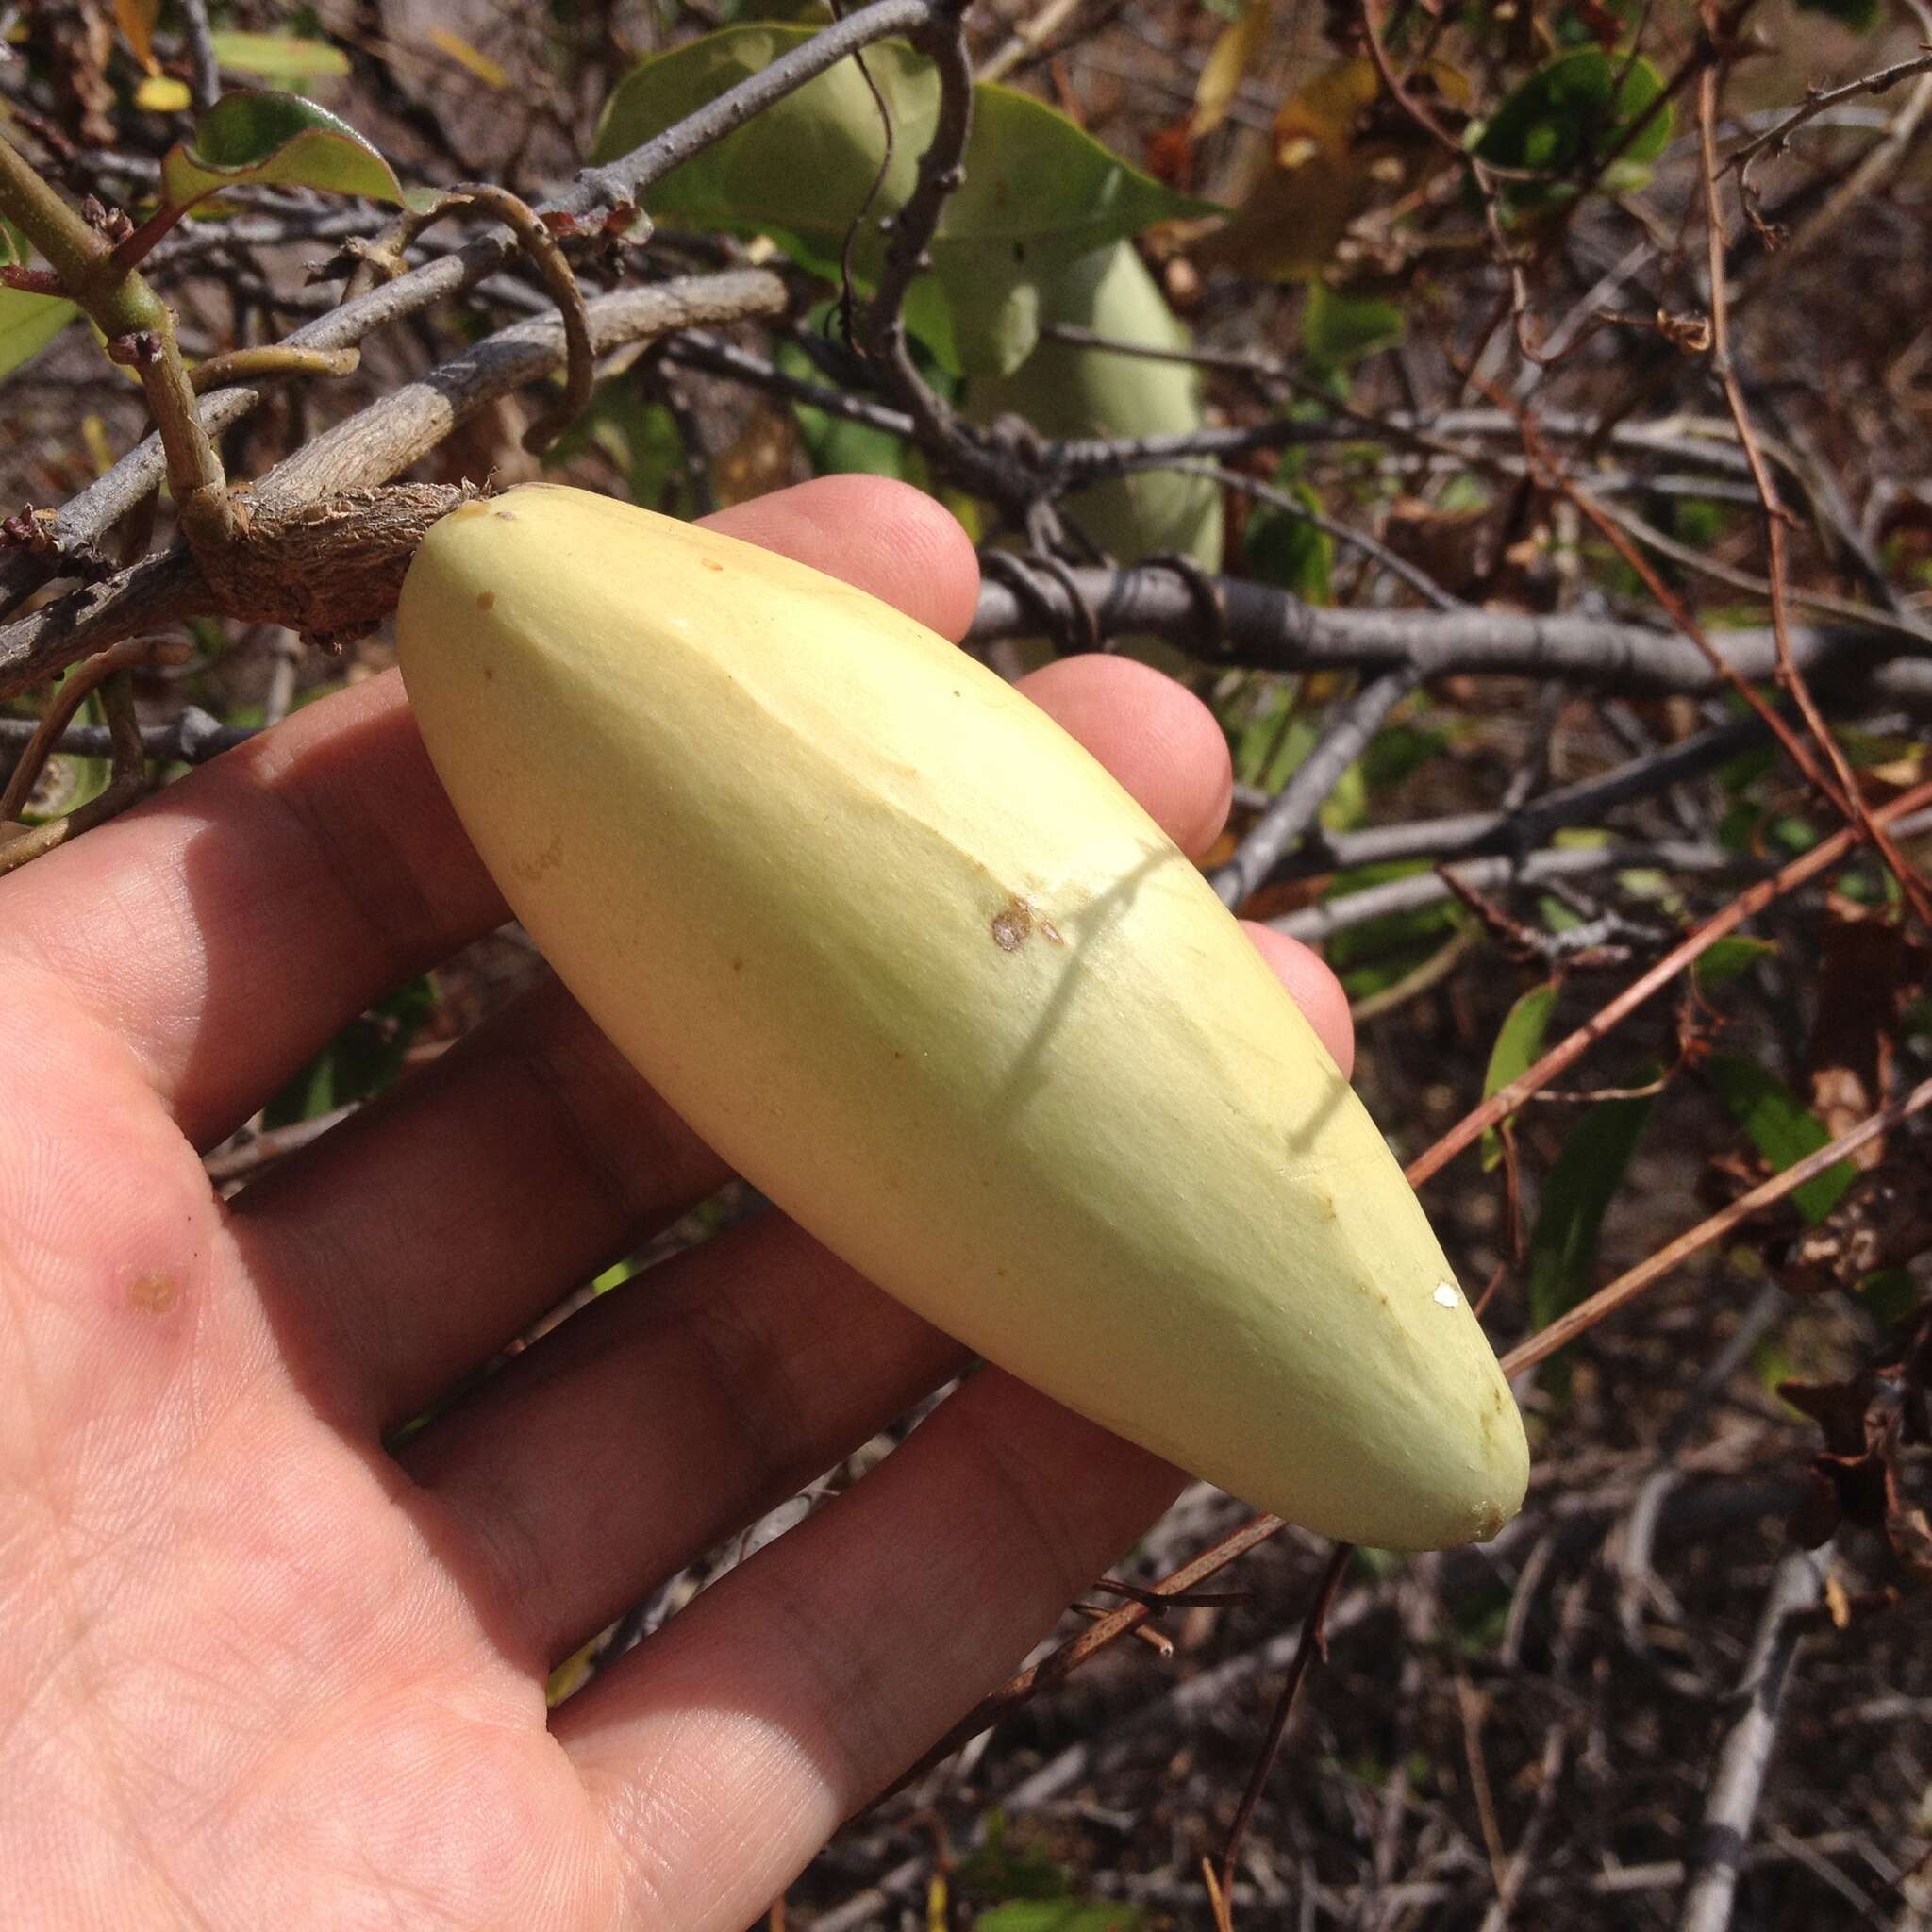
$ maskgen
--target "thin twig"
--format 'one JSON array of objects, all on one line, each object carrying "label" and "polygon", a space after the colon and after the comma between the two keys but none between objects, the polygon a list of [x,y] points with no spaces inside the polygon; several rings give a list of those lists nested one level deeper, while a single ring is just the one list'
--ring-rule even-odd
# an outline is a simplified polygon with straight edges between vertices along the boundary
[{"label": "thin twig", "polygon": [[566,348],[566,379],[564,396],[526,429],[523,440],[525,451],[540,455],[589,403],[594,377],[593,354],[584,299],[575,275],[555,234],[525,202],[507,190],[487,183],[466,182],[446,192],[430,209],[407,212],[374,246],[377,256],[397,259],[432,225],[454,211],[478,207],[508,227],[539,273],[563,321]]},{"label": "thin twig", "polygon": [[[1780,898],[1841,862],[1858,842],[1855,828],[1848,825],[1827,838],[1770,878],[1753,886],[1673,949],[1588,1022],[1545,1054],[1520,1076],[1491,1095],[1406,1170],[1410,1185],[1420,1187],[1458,1154],[1577,1059],[1722,938]],[[1895,821],[1932,804],[1932,781],[1899,795],[1874,815],[1881,824]]]},{"label": "thin twig", "polygon": [[[1042,1660],[1019,1672],[1002,1688],[983,1699],[892,1786],[897,1790],[1041,1692],[1058,1685],[1091,1657],[1138,1628],[1156,1613],[1147,1599],[1130,1601],[1069,1640]],[[1263,1513],[1153,1585],[1148,1599],[1188,1592],[1287,1526],[1285,1519]]]},{"label": "thin twig", "polygon": [[[449,362],[398,388],[308,442],[255,486],[255,502],[281,506],[316,502],[389,480],[423,458],[475,409],[554,369],[565,354],[563,325],[555,317],[518,324],[475,344]],[[177,547],[57,601],[0,630],[0,696],[25,688],[118,639],[223,608],[190,558]],[[592,343],[600,352],[669,333],[694,322],[721,322],[780,311],[788,299],[783,281],[762,270],[738,270],[617,291],[587,306]]]},{"label": "thin twig", "polygon": [[[181,663],[190,656],[186,643],[174,641],[130,640],[110,647],[73,669],[33,729],[4,788],[0,788],[0,823],[17,819],[25,808],[48,758],[79,708],[108,678],[131,666],[158,661]],[[124,752],[126,737],[111,726],[102,728],[105,750],[117,757]]]},{"label": "thin twig", "polygon": [[1395,708],[1416,688],[1420,675],[1411,666],[1400,666],[1376,677],[1340,708],[1318,741],[1228,860],[1209,880],[1224,904],[1237,908],[1256,891],[1287,851],[1311,825],[1347,767],[1357,759]]},{"label": "thin twig", "polygon": [[1295,1656],[1224,1842],[1219,1863],[1220,1890],[1224,1897],[1231,1888],[1241,1848],[1307,1677],[1315,1658],[1326,1656],[1325,1620],[1355,1546],[1341,1542],[1334,1548],[1305,1620]]},{"label": "thin twig", "polygon": [[1735,173],[1748,211],[1756,206],[1756,193],[1749,178],[1751,168],[1765,156],[1775,158],[1788,153],[1791,136],[1801,127],[1843,102],[1864,94],[1881,95],[1915,75],[1932,75],[1932,51],[1928,51],[1833,88],[1808,87],[1805,103],[1734,150],[1724,161],[1725,172]]},{"label": "thin twig", "polygon": [[1263,480],[1214,463],[1178,458],[1158,467],[1180,474],[1205,476],[1240,491],[1358,551],[1407,586],[1437,610],[1455,611],[1470,608],[1444,590],[1424,571],[1371,536],[1309,506],[1297,497]]},{"label": "thin twig", "polygon": [[1511,1350],[1502,1360],[1505,1374],[1513,1377],[1551,1356],[1672,1273],[1689,1257],[1831,1168],[1864,1145],[1932,1104],[1932,1079],[1927,1079],[1902,1099],[1880,1109],[1842,1136],[1789,1167],[1690,1229]]},{"label": "thin twig", "polygon": [[1008,513],[1022,521],[1041,493],[1015,465],[968,432],[948,403],[924,380],[911,356],[904,310],[913,280],[933,269],[931,247],[948,198],[965,182],[963,163],[973,122],[974,80],[963,22],[964,0],[937,0],[913,40],[934,61],[941,92],[931,143],[921,158],[913,189],[893,218],[876,287],[862,325],[862,352],[875,364],[885,387],[912,420],[916,439],[928,457],[964,487],[999,504]]},{"label": "thin twig", "polygon": [[184,31],[190,61],[192,100],[198,114],[205,112],[216,103],[221,92],[218,60],[214,45],[207,0],[182,0]]},{"label": "thin twig", "polygon": [[979,67],[977,80],[988,83],[1000,81],[1017,66],[1033,58],[1082,4],[1082,0],[1047,0],[1038,12],[1020,23],[1004,44]]},{"label": "thin twig", "polygon": [[[1720,200],[1715,143],[1718,77],[1715,68],[1706,70],[1699,79],[1699,134],[1707,221],[1711,331],[1711,367],[1722,387],[1762,503],[1767,548],[1772,625],[1777,648],[1777,684],[1792,697],[1814,740],[1830,763],[1837,781],[1835,799],[1863,835],[1874,841],[1923,927],[1932,933],[1932,892],[1893,841],[1872,819],[1848,759],[1824,720],[1791,652],[1787,595],[1786,533],[1790,519],[1757,444],[1730,347],[1724,225]],[[1829,797],[1835,793],[1815,773],[1807,773]]]},{"label": "thin twig", "polygon": [[[921,27],[930,13],[929,0],[874,0],[843,22],[806,41],[674,126],[613,161],[583,170],[566,193],[538,208],[538,214],[587,220],[602,211],[634,209],[640,194],[673,170],[862,46]],[[358,343],[374,330],[440,304],[486,280],[513,258],[518,242],[508,227],[494,227],[471,238],[460,249],[425,264],[292,332],[284,341],[299,347],[341,348]],[[6,612],[57,571],[61,558],[92,542],[157,487],[164,475],[161,446],[150,438],[60,509],[46,555],[17,550],[0,557],[0,613]],[[200,423],[208,435],[218,435],[253,411],[262,398],[258,390],[238,387],[211,394],[200,404]],[[6,653],[0,649],[0,683],[6,675]]]}]

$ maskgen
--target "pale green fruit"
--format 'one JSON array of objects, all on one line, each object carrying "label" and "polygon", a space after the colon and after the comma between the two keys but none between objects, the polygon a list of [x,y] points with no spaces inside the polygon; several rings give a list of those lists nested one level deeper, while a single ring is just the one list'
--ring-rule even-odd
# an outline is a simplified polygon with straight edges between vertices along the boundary
[{"label": "pale green fruit", "polygon": [[631,1061],[724,1157],[847,1262],[976,1350],[1091,1417],[1245,1498],[1331,1535],[1390,1546],[1441,1546],[1491,1534],[1519,1506],[1527,1469],[1522,1424],[1491,1352],[1382,1139],[1285,991],[1189,860],[1083,749],[1006,683],[936,635],[860,591],[744,543],[587,493],[540,484],[464,507],[433,527],[406,578],[398,622],[403,673],[432,758],[489,868],[562,978]]},{"label": "pale green fruit", "polygon": [[[1043,438],[1131,438],[1195,432],[1205,426],[1199,371],[1190,366],[1042,339],[1017,370],[1005,377],[975,380],[967,387],[966,408],[973,419],[986,424],[1004,412],[1020,415]],[[1180,551],[1212,571],[1222,565],[1223,522],[1220,488],[1212,479],[1152,469],[1094,485],[1071,495],[1066,508],[1123,564],[1159,551]],[[1181,350],[1192,341],[1131,244],[1125,242],[1081,258],[1041,290],[1041,320],[1070,324],[1144,347]]]}]

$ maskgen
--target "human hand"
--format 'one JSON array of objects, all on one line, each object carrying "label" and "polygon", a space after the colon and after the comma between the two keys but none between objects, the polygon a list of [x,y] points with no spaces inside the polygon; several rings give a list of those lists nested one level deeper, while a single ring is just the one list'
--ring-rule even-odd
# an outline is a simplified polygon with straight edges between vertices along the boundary
[{"label": "human hand", "polygon": [[[199,1160],[358,1011],[507,917],[431,774],[393,675],[320,702],[115,822],[0,882],[0,1459],[9,1507],[0,1544],[0,1698],[10,1770],[0,1827],[14,1926],[640,1926],[738,1932],[839,1825],[991,1687],[1172,1498],[1178,1473],[993,1371],[976,1375],[873,1474],[739,1569],[553,1714],[543,1700],[549,1666],[703,1551],[792,1493],[961,1366],[959,1350],[771,1213],[592,1303],[395,1450],[383,1441],[605,1263],[676,1218],[728,1176],[553,984],[541,985],[378,1102],[220,1203]],[[958,527],[924,496],[866,478],[836,478],[725,512],[719,525],[860,584],[956,637],[973,610],[974,561]],[[1230,777],[1220,731],[1193,698],[1133,662],[1094,657],[1051,664],[1026,686],[1195,855],[1219,832]],[[1347,1009],[1324,968],[1286,940],[1257,937],[1345,1066]]]}]

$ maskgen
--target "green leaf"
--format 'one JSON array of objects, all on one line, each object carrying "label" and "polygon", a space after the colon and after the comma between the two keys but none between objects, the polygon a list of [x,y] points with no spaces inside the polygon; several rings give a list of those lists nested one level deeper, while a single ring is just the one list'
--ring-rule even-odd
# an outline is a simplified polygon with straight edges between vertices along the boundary
[{"label": "green leaf", "polygon": [[[907,322],[955,373],[1003,374],[1018,366],[1038,336],[1040,278],[1161,219],[1209,209],[1137,172],[1044,103],[1003,87],[977,86],[963,187],[948,200],[932,249],[936,272],[915,283],[908,302]],[[675,225],[768,235],[800,265],[836,281],[847,229],[865,203],[887,150],[878,108],[856,62],[847,59],[674,170],[646,198],[653,217]],[[765,24],[730,27],[643,63],[622,81],[606,108],[592,150],[593,162],[609,161],[657,135],[810,38],[815,28]],[[940,92],[933,63],[898,42],[869,48],[865,64],[890,109],[894,138],[883,185],[868,209],[855,247],[853,269],[862,288],[874,287],[884,256],[881,221],[904,208],[936,124]]]},{"label": "green leaf", "polygon": [[1402,307],[1380,297],[1339,294],[1318,280],[1310,288],[1301,322],[1304,346],[1311,360],[1331,368],[1346,368],[1375,352],[1396,345],[1404,337],[1406,323]]},{"label": "green leaf", "polygon": [[225,30],[213,33],[211,38],[219,67],[286,86],[315,79],[346,75],[351,69],[347,55],[325,42],[290,35]]},{"label": "green leaf", "polygon": [[[1287,590],[1309,604],[1325,605],[1331,600],[1334,544],[1326,530],[1276,506],[1266,502],[1257,504],[1246,522],[1241,541],[1244,563],[1251,575]],[[1276,480],[1285,492],[1312,511],[1321,511],[1320,498],[1307,483],[1291,477]]]},{"label": "green leaf", "polygon": [[1534,1325],[1540,1330],[1580,1302],[1591,1288],[1603,1217],[1620,1187],[1653,1108],[1652,1098],[1602,1101],[1591,1107],[1569,1137],[1544,1182],[1531,1241],[1529,1269],[1529,1307]]},{"label": "green leaf", "polygon": [[1798,11],[1824,14],[1854,32],[1865,32],[1874,25],[1880,15],[1879,0],[1793,0]]},{"label": "green leaf", "polygon": [[1776,955],[1776,942],[1742,935],[1731,935],[1716,940],[1693,964],[1693,974],[1700,988],[1709,990],[1743,975],[1764,960]]},{"label": "green leaf", "polygon": [[[1761,1158],[1775,1172],[1781,1172],[1830,1142],[1829,1131],[1775,1075],[1751,1059],[1728,1054],[1714,1056],[1707,1064],[1707,1074],[1733,1118],[1742,1126]],[[1857,1176],[1857,1168],[1846,1159],[1807,1181],[1790,1197],[1809,1224],[1824,1221]]]},{"label": "green leaf", "polygon": [[1624,147],[1626,134],[1664,93],[1664,80],[1652,63],[1641,57],[1585,49],[1559,56],[1524,82],[1482,127],[1474,143],[1474,154],[1498,167],[1545,175],[1547,182],[1506,180],[1501,191],[1507,204],[1517,210],[1543,208],[1574,197],[1594,168],[1594,158],[1622,150],[1603,177],[1603,186],[1619,192],[1641,186],[1670,140],[1674,117],[1666,101]]},{"label": "green leaf", "polygon": [[[78,314],[77,305],[61,297],[39,295],[25,291],[0,289],[0,380],[33,358]],[[22,231],[0,217],[0,266],[31,266],[32,249]]]},{"label": "green leaf", "polygon": [[978,1915],[974,1922],[974,1932],[1135,1932],[1148,1922],[1141,1907],[1117,1902],[1082,1903],[1071,1900],[1021,1900],[1001,1905]]},{"label": "green leaf", "polygon": [[359,133],[327,110],[291,94],[262,91],[242,91],[225,95],[198,121],[192,141],[171,147],[162,163],[163,192],[169,206],[181,207],[222,189],[251,184],[299,186],[401,204],[404,192],[387,161]]},{"label": "green leaf", "polygon": [[[1558,989],[1554,979],[1527,990],[1512,1006],[1504,1021],[1493,1044],[1485,1077],[1482,1096],[1485,1100],[1522,1075],[1541,1056]],[[1485,1172],[1493,1170],[1504,1157],[1501,1136],[1494,1128],[1485,1131],[1481,1141],[1481,1166]]]},{"label": "green leaf", "polygon": [[341,1033],[273,1098],[264,1111],[265,1124],[274,1128],[314,1117],[368,1097],[391,1083],[400,1073],[408,1048],[438,1001],[432,979],[425,976],[411,981],[342,1029]]},{"label": "green leaf", "polygon": [[0,289],[0,379],[5,377],[38,355],[80,311],[75,304],[63,298],[38,295],[9,289]]}]

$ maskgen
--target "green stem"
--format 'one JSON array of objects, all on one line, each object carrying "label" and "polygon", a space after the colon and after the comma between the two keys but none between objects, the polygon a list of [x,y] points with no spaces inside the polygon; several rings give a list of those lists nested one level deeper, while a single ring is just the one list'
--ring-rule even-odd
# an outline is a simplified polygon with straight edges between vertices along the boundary
[{"label": "green stem", "polygon": [[0,135],[0,209],[23,231],[57,272],[68,296],[79,305],[112,345],[125,342],[156,419],[167,458],[169,481],[191,547],[225,542],[233,535],[236,520],[219,457],[199,418],[189,373],[179,352],[172,312],[142,276],[118,262],[107,241],[63,200],[5,137]]},{"label": "green stem", "polygon": [[8,141],[0,135],[0,209],[33,242],[72,291],[76,291],[108,250],[108,243],[55,192]]}]

